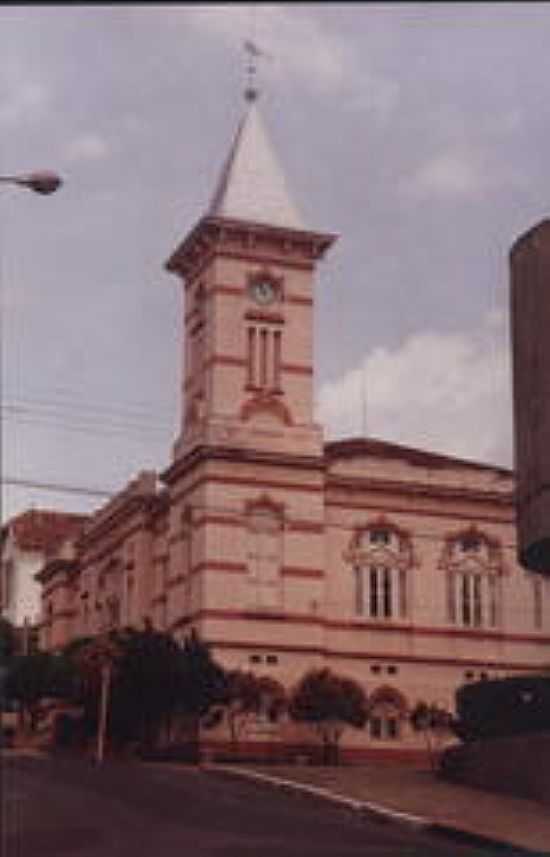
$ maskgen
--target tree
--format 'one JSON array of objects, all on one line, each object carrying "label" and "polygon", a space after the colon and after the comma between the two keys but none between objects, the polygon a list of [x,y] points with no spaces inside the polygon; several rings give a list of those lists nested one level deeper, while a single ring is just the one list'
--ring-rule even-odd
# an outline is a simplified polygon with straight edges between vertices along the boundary
[{"label": "tree", "polygon": [[3,617],[0,617],[0,665],[5,663],[16,653],[17,645],[17,638],[15,629],[9,620]]},{"label": "tree", "polygon": [[435,703],[429,704],[424,701],[419,701],[409,715],[409,720],[414,731],[423,733],[426,741],[431,770],[436,770],[437,760],[437,755],[441,747],[442,740],[450,734],[453,720],[453,715],[443,707]]},{"label": "tree", "polygon": [[170,635],[155,630],[148,624],[143,631],[129,630],[120,637],[121,655],[118,661],[113,690],[111,723],[113,732],[120,740],[137,739],[148,749],[157,743],[162,725],[168,730],[173,716],[181,703],[185,668],[182,650]]},{"label": "tree", "polygon": [[264,713],[272,723],[277,721],[286,707],[286,697],[284,688],[279,682],[268,676],[258,676],[253,673],[240,670],[232,670],[227,675],[227,687],[224,708],[232,745],[235,746],[246,728],[259,714]]},{"label": "tree", "polygon": [[42,698],[49,697],[64,698],[71,695],[75,678],[72,666],[62,655],[56,655],[44,652],[38,652],[27,655],[17,656],[8,671],[5,684],[5,692],[7,697],[17,700],[20,706],[20,714],[23,727],[29,724],[31,731],[35,731],[38,713],[38,707]]},{"label": "tree", "polygon": [[197,740],[199,728],[202,719],[207,717],[215,708],[224,704],[227,697],[227,678],[224,670],[212,657],[209,647],[201,640],[193,629],[184,642],[182,650],[182,665],[181,682],[179,688],[178,709],[186,718],[192,737]]},{"label": "tree", "polygon": [[294,721],[306,723],[320,737],[323,747],[323,760],[325,764],[337,763],[339,754],[339,742],[344,729],[348,726],[363,728],[368,719],[367,698],[363,688],[353,680],[336,674],[325,668],[307,672],[292,692],[289,708],[289,713]]},{"label": "tree", "polygon": [[149,622],[142,631],[131,628],[111,632],[106,636],[80,641],[72,645],[71,655],[79,672],[79,701],[83,704],[89,733],[94,734],[100,727],[110,739],[121,745],[134,740],[151,749],[157,741],[162,725],[168,723],[180,704],[184,668],[182,650],[171,636],[154,630]]},{"label": "tree", "polygon": [[83,706],[83,728],[90,737],[104,731],[99,725],[104,725],[106,737],[120,746],[135,740],[148,750],[157,744],[163,726],[169,736],[174,715],[183,715],[196,738],[201,719],[225,700],[226,684],[224,671],[213,659],[207,646],[193,633],[185,640],[183,648],[168,634],[155,630],[149,621],[142,630],[128,628],[95,638],[85,638],[74,641],[65,648],[64,656],[74,667],[76,679],[70,692],[71,700]]}]

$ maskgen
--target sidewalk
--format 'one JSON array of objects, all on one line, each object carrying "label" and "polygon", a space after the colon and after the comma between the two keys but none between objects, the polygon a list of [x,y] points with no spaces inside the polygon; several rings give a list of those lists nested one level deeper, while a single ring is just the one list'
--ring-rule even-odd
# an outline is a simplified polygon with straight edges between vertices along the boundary
[{"label": "sidewalk", "polygon": [[313,787],[312,791],[325,798],[339,800],[348,799],[353,808],[399,823],[431,829],[452,837],[487,840],[487,845],[505,845],[522,848],[540,855],[550,853],[550,808],[536,802],[452,784],[436,778],[431,772],[393,763],[374,763],[358,767],[266,766],[241,767],[214,765],[208,767],[240,776],[257,777],[288,788]]}]

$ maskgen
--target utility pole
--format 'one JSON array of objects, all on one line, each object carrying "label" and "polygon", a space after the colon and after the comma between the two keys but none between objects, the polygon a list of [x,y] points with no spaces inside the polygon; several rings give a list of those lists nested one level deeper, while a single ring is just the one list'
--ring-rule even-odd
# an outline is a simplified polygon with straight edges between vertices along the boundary
[{"label": "utility pole", "polygon": [[112,665],[106,658],[101,666],[101,683],[100,698],[99,719],[97,741],[96,761],[98,765],[103,763],[104,755],[104,751],[110,690]]}]

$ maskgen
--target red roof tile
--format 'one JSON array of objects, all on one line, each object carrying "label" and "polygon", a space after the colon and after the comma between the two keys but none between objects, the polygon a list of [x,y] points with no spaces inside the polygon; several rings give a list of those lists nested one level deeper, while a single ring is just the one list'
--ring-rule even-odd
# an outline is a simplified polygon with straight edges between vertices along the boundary
[{"label": "red roof tile", "polygon": [[67,538],[76,537],[80,532],[88,516],[45,510],[37,510],[33,509],[25,512],[7,522],[4,527],[12,532],[18,547],[23,550],[43,551],[47,556],[52,556],[56,553]]}]

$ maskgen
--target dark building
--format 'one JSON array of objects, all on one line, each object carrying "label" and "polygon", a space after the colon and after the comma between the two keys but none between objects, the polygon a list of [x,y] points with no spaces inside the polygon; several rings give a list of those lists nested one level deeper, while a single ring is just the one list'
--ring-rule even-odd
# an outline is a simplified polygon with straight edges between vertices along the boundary
[{"label": "dark building", "polygon": [[513,357],[513,378],[515,441],[515,467],[517,475],[518,558],[520,563],[529,569],[550,575],[550,220],[546,219],[518,239],[511,249],[511,326]]}]

